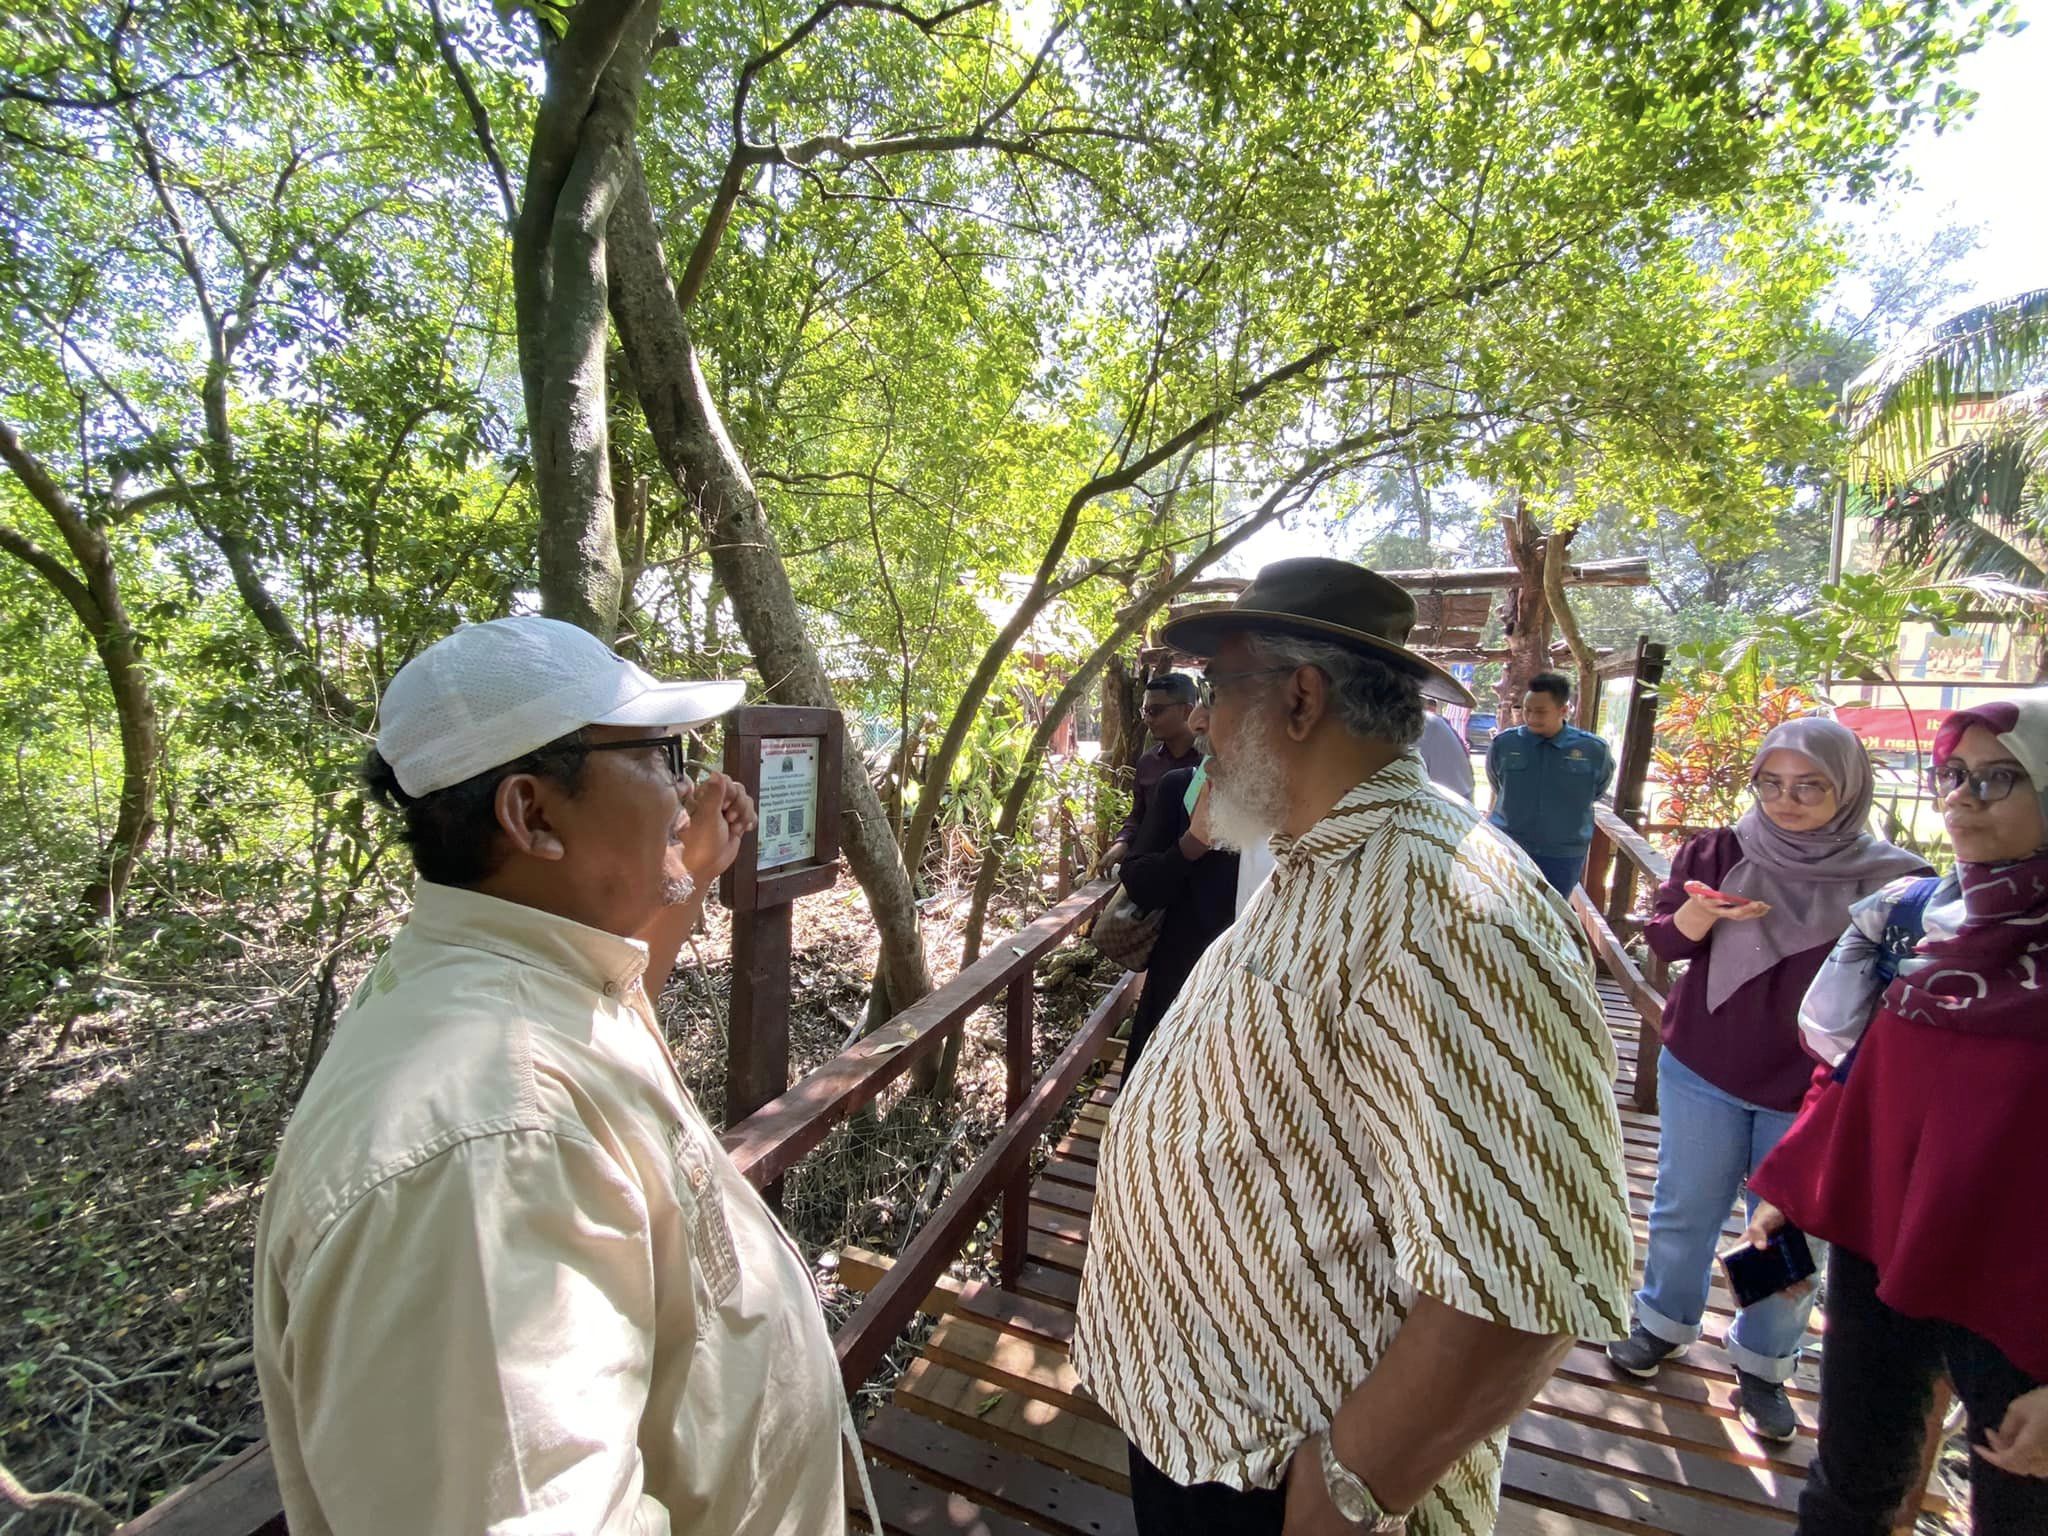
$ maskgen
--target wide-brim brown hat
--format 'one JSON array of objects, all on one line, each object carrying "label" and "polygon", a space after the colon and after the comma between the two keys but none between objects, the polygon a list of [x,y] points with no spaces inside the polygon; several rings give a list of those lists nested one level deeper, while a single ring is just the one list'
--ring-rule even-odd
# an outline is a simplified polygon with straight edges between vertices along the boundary
[{"label": "wide-brim brown hat", "polygon": [[1426,696],[1471,708],[1475,702],[1470,692],[1449,672],[1405,646],[1416,619],[1415,601],[1405,589],[1375,572],[1349,562],[1318,556],[1277,561],[1262,568],[1233,604],[1208,604],[1186,610],[1162,630],[1163,643],[1190,656],[1213,657],[1225,636],[1234,632],[1281,633],[1338,644],[1380,661],[1418,680]]}]

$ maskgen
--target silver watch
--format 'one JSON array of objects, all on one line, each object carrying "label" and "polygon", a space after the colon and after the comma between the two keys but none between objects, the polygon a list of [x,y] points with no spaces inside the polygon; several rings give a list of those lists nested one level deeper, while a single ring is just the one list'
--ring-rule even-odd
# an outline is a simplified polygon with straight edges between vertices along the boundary
[{"label": "silver watch", "polygon": [[1406,1514],[1390,1513],[1380,1504],[1366,1484],[1337,1459],[1328,1431],[1314,1436],[1314,1445],[1326,1487],[1339,1514],[1367,1536],[1404,1536],[1407,1526]]}]

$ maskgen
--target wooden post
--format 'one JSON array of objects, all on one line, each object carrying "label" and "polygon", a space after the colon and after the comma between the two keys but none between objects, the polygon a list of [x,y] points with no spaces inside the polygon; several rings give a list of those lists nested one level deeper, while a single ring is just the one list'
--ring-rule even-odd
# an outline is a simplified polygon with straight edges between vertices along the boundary
[{"label": "wooden post", "polygon": [[[1622,750],[1617,767],[1613,795],[1614,811],[1629,825],[1640,829],[1644,819],[1646,788],[1652,754],[1660,685],[1666,663],[1666,646],[1639,635],[1631,692],[1624,724]],[[1629,915],[1635,900],[1636,872],[1631,861],[1619,860],[1606,895],[1605,916],[1616,933],[1626,939],[1630,933]]]},{"label": "wooden post", "polygon": [[732,938],[732,971],[727,1075],[725,1097],[725,1125],[735,1125],[788,1088],[790,1051],[788,1029],[793,904],[784,902],[735,917]]},{"label": "wooden post", "polygon": [[1639,636],[1633,686],[1624,725],[1623,744],[1615,779],[1613,801],[1617,814],[1632,826],[1641,828],[1645,807],[1645,790],[1650,769],[1659,691],[1668,656],[1664,644]]},{"label": "wooden post", "polygon": [[[1033,975],[1028,969],[1009,983],[1006,1000],[1006,1119],[1017,1115],[1032,1087],[1034,1003]],[[1002,1249],[998,1283],[1005,1289],[1014,1289],[1028,1252],[1030,1167],[1028,1161],[1004,1188],[1002,1207]]]},{"label": "wooden post", "polygon": [[[731,1128],[788,1088],[792,903],[801,895],[831,887],[837,880],[840,769],[843,751],[843,721],[838,711],[782,706],[751,706],[732,711],[725,728],[723,768],[763,807],[763,825],[748,835],[721,883],[721,898],[733,914],[733,973],[728,1032],[728,1065],[724,1110],[725,1124]],[[777,774],[784,786],[763,791],[763,755],[795,771]],[[809,845],[792,844],[787,835],[800,829]],[[793,783],[803,788],[793,796],[786,787]]]}]

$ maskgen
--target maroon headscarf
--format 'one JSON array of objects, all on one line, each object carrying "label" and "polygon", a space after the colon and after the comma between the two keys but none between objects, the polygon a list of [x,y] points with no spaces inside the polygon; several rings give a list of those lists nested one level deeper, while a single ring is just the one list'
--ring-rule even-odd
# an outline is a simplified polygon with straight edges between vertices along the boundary
[{"label": "maroon headscarf", "polygon": [[[2048,1044],[2048,846],[2024,859],[1998,864],[1958,863],[1957,870],[1967,916],[1951,938],[1924,940],[1885,994],[1885,1004],[1901,1017],[1934,1026],[1983,1033],[2031,1035]],[[1970,725],[1981,725],[1998,737],[2026,768],[2048,821],[2048,771],[2037,766],[2048,762],[2048,689],[2026,694],[2020,702],[2003,701],[1948,716],[1937,735],[1933,754],[1937,765],[1949,757]]]}]

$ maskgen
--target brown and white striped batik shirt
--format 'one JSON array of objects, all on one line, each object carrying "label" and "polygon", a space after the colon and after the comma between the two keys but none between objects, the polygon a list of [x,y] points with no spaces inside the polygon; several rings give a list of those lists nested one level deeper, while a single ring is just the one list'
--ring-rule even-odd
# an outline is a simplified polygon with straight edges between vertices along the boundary
[{"label": "brown and white striped batik shirt", "polygon": [[[1120,1096],[1104,1139],[1074,1355],[1083,1382],[1149,1459],[1178,1482],[1275,1487],[1297,1445],[1324,1426],[1385,1351],[1418,1293],[1515,1329],[1607,1340],[1625,1330],[1632,1245],[1612,1084],[1614,1058],[1584,941],[1533,865],[1404,757],[1359,785],[1300,839],[1276,839],[1274,876],[1198,964]],[[1473,1448],[1413,1514],[1411,1536],[1491,1532],[1497,1515],[1504,1434]]]}]

